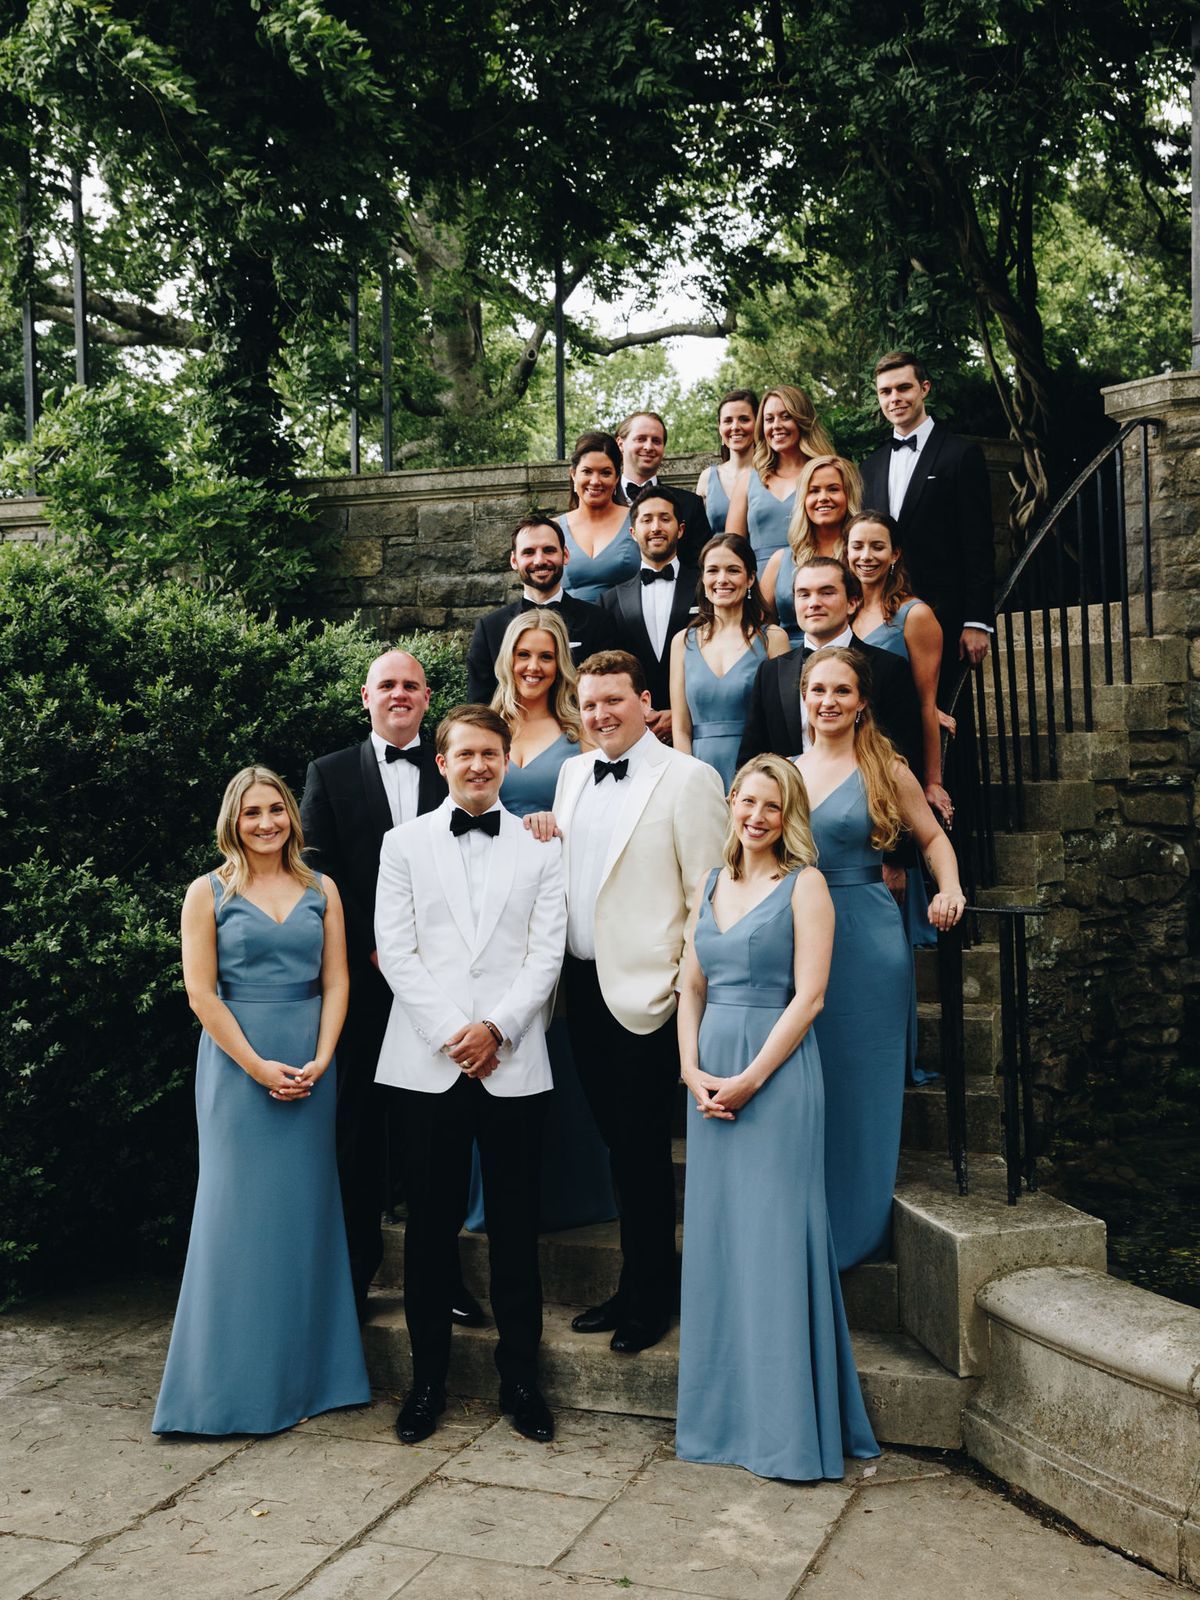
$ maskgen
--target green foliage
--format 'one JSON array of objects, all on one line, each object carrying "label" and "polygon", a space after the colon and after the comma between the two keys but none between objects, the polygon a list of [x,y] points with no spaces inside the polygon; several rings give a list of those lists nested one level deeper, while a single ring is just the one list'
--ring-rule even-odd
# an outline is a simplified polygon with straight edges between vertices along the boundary
[{"label": "green foliage", "polygon": [[237,595],[256,608],[296,601],[329,552],[330,534],[313,521],[306,501],[259,481],[217,476],[204,463],[204,438],[186,404],[156,386],[116,380],[98,389],[69,388],[40,418],[32,445],[11,446],[0,464],[0,489],[19,494],[34,478],[46,501],[47,521],[78,563],[106,571],[131,595],[171,573],[187,573],[205,589]]},{"label": "green foliage", "polygon": [[[308,629],[257,618],[235,601],[172,582],[135,596],[109,576],[81,571],[63,555],[7,548],[0,552],[0,1085],[0,1299],[84,1265],[107,1269],[140,1250],[178,1249],[191,1211],[194,1131],[190,1084],[196,1039],[178,971],[178,914],[186,883],[215,864],[213,830],[222,789],[235,770],[254,761],[273,767],[299,792],[309,758],[362,737],[360,686],[379,644],[354,625]],[[426,659],[438,712],[465,695],[461,637],[424,635],[397,642]]]}]

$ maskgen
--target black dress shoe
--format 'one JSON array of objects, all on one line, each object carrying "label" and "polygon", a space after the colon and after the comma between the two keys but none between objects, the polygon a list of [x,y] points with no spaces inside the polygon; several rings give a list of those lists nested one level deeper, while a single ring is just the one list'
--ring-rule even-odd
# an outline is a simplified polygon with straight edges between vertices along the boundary
[{"label": "black dress shoe", "polygon": [[455,1292],[452,1302],[451,1317],[453,1322],[466,1327],[481,1327],[486,1325],[486,1317],[479,1303],[461,1283]]},{"label": "black dress shoe", "polygon": [[443,1390],[434,1384],[428,1383],[414,1386],[407,1396],[399,1412],[395,1425],[396,1436],[405,1444],[415,1444],[428,1437],[436,1430],[438,1416],[445,1410],[445,1398]]},{"label": "black dress shoe", "polygon": [[620,1322],[610,1342],[610,1348],[616,1353],[636,1353],[657,1343],[666,1335],[670,1324],[668,1317],[646,1320],[630,1316]]},{"label": "black dress shoe", "polygon": [[511,1416],[513,1426],[524,1436],[536,1442],[546,1443],[553,1439],[555,1429],[552,1415],[543,1397],[535,1387],[515,1383],[510,1389],[502,1390],[500,1397],[500,1409]]},{"label": "black dress shoe", "polygon": [[621,1304],[619,1296],[615,1295],[601,1304],[586,1309],[572,1319],[571,1326],[574,1331],[585,1333],[609,1332],[617,1328],[621,1322]]}]

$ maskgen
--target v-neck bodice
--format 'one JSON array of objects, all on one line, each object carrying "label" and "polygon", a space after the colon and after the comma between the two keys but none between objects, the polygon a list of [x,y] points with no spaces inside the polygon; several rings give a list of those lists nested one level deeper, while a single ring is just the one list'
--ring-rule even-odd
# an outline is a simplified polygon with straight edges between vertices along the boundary
[{"label": "v-neck bodice", "polygon": [[[723,931],[717,924],[712,901],[720,869],[714,869],[708,881],[694,936],[697,957],[709,983],[721,989],[751,990],[752,994],[739,996],[739,1004],[761,1003],[782,1010],[787,1003],[793,988],[791,888],[798,873],[788,873],[764,898]],[[710,988],[710,1002],[722,1003]]]},{"label": "v-neck bodice", "polygon": [[901,656],[905,660],[909,660],[909,653],[904,634],[905,621],[910,610],[918,601],[919,597],[914,596],[899,606],[893,618],[879,625],[863,638],[863,642]]}]

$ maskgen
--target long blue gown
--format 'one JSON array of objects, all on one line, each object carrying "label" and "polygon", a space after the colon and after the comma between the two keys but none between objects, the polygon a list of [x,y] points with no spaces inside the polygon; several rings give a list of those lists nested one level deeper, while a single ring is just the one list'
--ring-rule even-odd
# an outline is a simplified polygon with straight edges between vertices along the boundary
[{"label": "long blue gown", "polygon": [[[539,1226],[542,1231],[554,1231],[609,1220],[617,1215],[607,1149],[596,1127],[579,1082],[571,1051],[564,1017],[553,1019],[546,1034],[554,1085],[544,1125]],[[563,734],[522,768],[510,763],[499,795],[502,805],[519,817],[552,808],[560,767],[580,749]],[[469,1208],[465,1226],[474,1233],[486,1230],[478,1150],[473,1152]]]},{"label": "long blue gown", "polygon": [[[336,1068],[332,1063],[306,1099],[290,1103],[275,1101],[204,1033],[199,1044],[195,1093],[199,1134],[199,1180],[185,1270],[153,1427],[154,1433],[268,1434],[332,1408],[369,1403],[370,1395],[352,1289],[335,1153]],[[221,903],[223,888],[213,875],[220,993],[256,1052],[297,1067],[313,1058],[321,1013],[320,975],[326,899],[309,887],[282,925],[240,895]]]},{"label": "long blue gown", "polygon": [[[925,874],[920,863],[907,869],[907,885],[902,914],[906,935],[913,949],[936,948],[938,935],[928,918],[929,900]],[[898,655],[908,662],[910,658],[904,635],[904,624],[911,607],[918,602],[918,597],[912,597],[898,608],[893,619],[876,628],[864,638],[864,642]],[[916,1065],[917,1029],[915,986],[910,1024],[908,1072],[911,1081],[918,1084],[935,1080],[939,1075]],[[924,785],[923,774],[917,773],[918,780]]]},{"label": "long blue gown", "polygon": [[[879,1453],[863,1403],[843,1305],[825,1199],[823,1143],[823,1084],[818,1050],[811,1032],[731,1122],[706,1119],[689,1109],[676,1440],[677,1456],[691,1461],[740,1465],[763,1477],[803,1480],[843,1477],[845,1456],[872,1457]],[[748,1065],[793,995],[793,873],[724,933],[713,918],[711,898],[719,873],[712,872],[695,933],[695,950],[709,986],[699,1039],[700,1066],[714,1076],[729,1077]]]},{"label": "long blue gown", "polygon": [[775,581],[775,607],[779,625],[783,627],[793,648],[801,646],[804,640],[804,630],[798,620],[795,608],[794,584],[797,568],[789,545],[784,547]]},{"label": "long blue gown", "polygon": [[839,1271],[865,1260],[885,1258],[890,1248],[892,1199],[899,1150],[909,1026],[914,984],[913,961],[898,906],[882,881],[881,855],[870,844],[871,823],[861,773],[856,769],[811,811],[811,824],[820,868],[830,888],[836,916],[832,963],[824,1006],[814,1026],[824,1076],[826,1105],[825,1144],[826,1191]]},{"label": "long blue gown", "polygon": [[795,488],[782,502],[764,485],[756,469],[750,468],[748,480],[748,497],[747,520],[748,535],[761,573],[772,554],[787,545],[787,531],[795,506]]},{"label": "long blue gown", "polygon": [[737,756],[758,666],[766,657],[766,644],[761,634],[756,634],[747,649],[722,676],[717,676],[704,658],[696,628],[687,630],[684,648],[685,692],[692,725],[691,746],[693,755],[718,770],[728,792],[737,768]]},{"label": "long blue gown", "polygon": [[718,472],[718,466],[714,463],[709,468],[705,501],[705,510],[713,536],[724,533],[729,507],[729,498]]},{"label": "long blue gown", "polygon": [[598,603],[605,592],[638,573],[641,563],[641,552],[630,532],[630,518],[628,514],[616,536],[595,556],[588,555],[572,536],[566,513],[558,518],[558,525],[563,531],[569,558],[564,570],[563,589],[582,602]]}]

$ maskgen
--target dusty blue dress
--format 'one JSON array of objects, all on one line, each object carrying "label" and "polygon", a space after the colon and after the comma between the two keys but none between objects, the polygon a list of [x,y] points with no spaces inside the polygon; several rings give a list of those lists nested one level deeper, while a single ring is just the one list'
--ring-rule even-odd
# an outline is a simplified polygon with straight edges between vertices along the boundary
[{"label": "dusty blue dress", "polygon": [[804,643],[804,630],[798,620],[795,608],[794,584],[797,569],[790,545],[785,545],[775,580],[775,607],[779,625],[783,627],[793,648],[799,648]]},{"label": "dusty blue dress", "polygon": [[747,519],[748,537],[756,555],[759,572],[763,570],[772,554],[787,545],[787,531],[795,506],[795,490],[783,501],[778,500],[763,483],[756,469],[751,468],[749,474]]},{"label": "dusty blue dress", "polygon": [[724,533],[729,507],[729,498],[719,474],[717,464],[713,463],[709,469],[705,502],[705,510],[713,536]]},{"label": "dusty blue dress", "polygon": [[704,658],[696,628],[687,630],[684,647],[685,693],[692,725],[691,746],[693,756],[709,764],[720,773],[727,792],[737,769],[737,756],[758,667],[766,657],[766,644],[761,634],[756,634],[747,649],[722,676],[717,676]]},{"label": "dusty blue dress", "polygon": [[[907,868],[907,885],[902,914],[906,935],[913,949],[936,948],[938,935],[928,918],[929,900],[925,875],[921,864]],[[893,619],[878,627],[865,637],[864,642],[898,655],[908,662],[910,658],[904,635],[905,620],[912,606],[918,602],[918,597],[912,597],[898,608]],[[910,1027],[908,1070],[910,1079],[916,1084],[931,1081],[940,1076],[916,1065],[917,1029],[915,987]],[[924,788],[923,773],[916,776]]]},{"label": "dusty blue dress", "polygon": [[[543,1231],[554,1231],[613,1219],[617,1214],[607,1149],[599,1135],[578,1079],[563,1017],[553,1019],[546,1034],[555,1091],[549,1099],[542,1144],[542,1169],[539,1226]],[[499,795],[502,805],[519,817],[552,808],[559,770],[565,761],[579,753],[579,746],[562,735],[522,768],[510,763]],[[478,1151],[473,1152],[469,1208],[465,1226],[476,1233],[486,1229]]]},{"label": "dusty blue dress", "polygon": [[897,904],[883,883],[881,857],[870,843],[871,824],[861,773],[856,769],[811,811],[811,824],[821,870],[832,894],[836,920],[831,970],[823,1009],[814,1025],[825,1082],[825,1149],[826,1191],[839,1271],[865,1260],[885,1258],[890,1246],[892,1198],[899,1150],[909,1026],[914,984],[913,959]]},{"label": "dusty blue dress", "polygon": [[[738,1464],[763,1477],[805,1480],[843,1477],[845,1456],[872,1457],[879,1453],[862,1400],[841,1294],[825,1199],[823,1163],[823,1082],[818,1051],[811,1032],[731,1122],[703,1119],[689,1103],[676,1450],[682,1460]],[[697,924],[694,948],[709,985],[698,1045],[701,1069],[721,1078],[737,1074],[755,1055],[793,995],[793,873],[724,933],[716,925],[710,901],[719,873],[713,870]]]},{"label": "dusty blue dress", "polygon": [[581,601],[597,603],[608,590],[625,581],[640,570],[641,552],[630,532],[630,517],[627,513],[620,530],[598,555],[590,557],[576,541],[571,533],[566,513],[557,519],[565,538],[569,559],[564,570],[563,589]]},{"label": "dusty blue dress", "polygon": [[[331,1064],[304,1101],[276,1102],[204,1033],[199,1044],[195,1093],[199,1136],[199,1180],[185,1271],[152,1431],[216,1435],[272,1433],[331,1408],[369,1403],[370,1395],[352,1289],[335,1154],[336,1065]],[[267,1058],[303,1066],[314,1054],[321,1012],[320,984],[326,900],[309,887],[282,925],[240,895],[221,903],[223,886],[213,877],[220,993],[256,1052]]]}]

